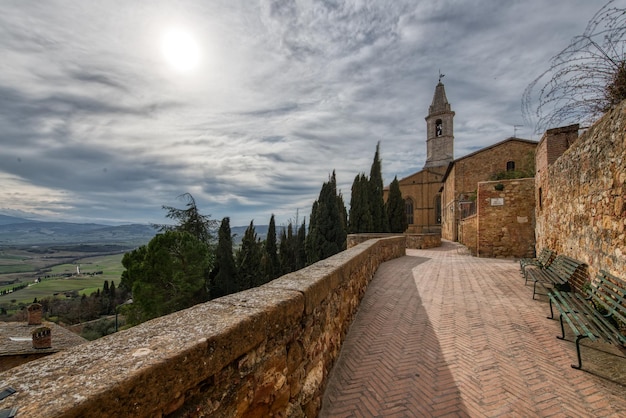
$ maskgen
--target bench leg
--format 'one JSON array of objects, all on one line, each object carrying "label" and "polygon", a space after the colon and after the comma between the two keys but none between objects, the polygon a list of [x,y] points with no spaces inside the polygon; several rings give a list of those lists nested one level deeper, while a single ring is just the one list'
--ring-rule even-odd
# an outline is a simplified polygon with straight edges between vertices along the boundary
[{"label": "bench leg", "polygon": [[554,319],[553,309],[552,302],[552,298],[549,298],[550,315],[547,319]]},{"label": "bench leg", "polygon": [[576,339],[576,345],[577,353],[578,365],[576,365],[572,364],[571,367],[578,370],[582,369],[582,364],[580,348],[580,340],[587,337],[588,336],[582,335],[578,335]]},{"label": "bench leg", "polygon": [[560,314],[559,319],[560,319],[560,323],[562,334],[560,337],[558,335],[557,338],[562,340],[565,339],[565,333],[563,321],[563,314]]}]

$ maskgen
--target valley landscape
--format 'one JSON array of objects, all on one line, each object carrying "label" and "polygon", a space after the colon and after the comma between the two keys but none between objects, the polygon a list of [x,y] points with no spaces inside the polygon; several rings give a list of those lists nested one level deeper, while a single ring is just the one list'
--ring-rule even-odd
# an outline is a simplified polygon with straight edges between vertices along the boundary
[{"label": "valley landscape", "polygon": [[[146,224],[110,225],[39,221],[3,215],[0,215],[0,307],[3,312],[14,312],[31,303],[35,298],[39,300],[45,297],[70,297],[84,294],[88,295],[102,288],[104,281],[118,285],[123,268],[121,261],[125,253],[149,242],[157,232],[152,226]],[[247,227],[232,227],[233,241],[236,246]],[[256,226],[260,238],[264,237],[268,226]]]}]

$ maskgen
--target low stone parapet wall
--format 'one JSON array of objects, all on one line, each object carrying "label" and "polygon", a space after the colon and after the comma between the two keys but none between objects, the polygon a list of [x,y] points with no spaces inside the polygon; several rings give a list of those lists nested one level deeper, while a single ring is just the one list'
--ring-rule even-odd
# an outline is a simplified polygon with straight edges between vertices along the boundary
[{"label": "low stone parapet wall", "polygon": [[[401,235],[405,240],[406,248],[413,249],[427,249],[441,246],[441,234],[437,233],[406,233]],[[348,245],[348,249],[352,247],[368,240],[387,237],[398,237],[398,234],[382,233],[364,233],[362,234],[350,234],[347,239]]]},{"label": "low stone parapet wall", "polygon": [[406,234],[406,248],[413,249],[425,249],[439,247],[441,246],[441,234],[437,233],[423,234]]},{"label": "low stone parapet wall", "polygon": [[393,237],[402,237],[404,240],[404,234],[382,233],[360,233],[358,234],[348,234],[347,239],[347,247],[348,249],[372,239],[388,238]]},{"label": "low stone parapet wall", "polygon": [[221,298],[141,324],[132,328],[23,365],[0,374],[3,385],[17,389],[16,393],[0,401],[0,409],[19,407],[18,416],[73,417],[158,417],[167,416],[258,417],[271,416],[314,417],[318,413],[327,376],[339,353],[341,345],[369,282],[381,263],[405,254],[405,237],[393,237],[368,241],[293,273],[281,277],[263,286]]}]

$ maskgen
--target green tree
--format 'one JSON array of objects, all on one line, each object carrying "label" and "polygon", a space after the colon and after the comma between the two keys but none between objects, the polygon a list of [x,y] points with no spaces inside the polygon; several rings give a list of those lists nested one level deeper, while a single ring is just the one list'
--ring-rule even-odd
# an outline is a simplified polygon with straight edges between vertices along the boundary
[{"label": "green tree", "polygon": [[309,225],[309,230],[306,236],[305,245],[305,250],[307,258],[307,265],[319,260],[319,252],[317,247],[319,239],[318,236],[318,230],[317,215],[319,204],[317,200],[315,200],[312,206]]},{"label": "green tree", "polygon": [[306,220],[301,225],[298,230],[297,236],[296,247],[296,271],[305,267],[307,262],[306,253]]},{"label": "green tree", "polygon": [[216,250],[216,264],[212,274],[214,278],[214,295],[218,297],[238,292],[241,288],[238,280],[237,271],[233,254],[233,248],[231,230],[229,217],[224,217],[221,223],[218,234],[218,244]]},{"label": "green tree", "polygon": [[160,232],[173,231],[182,231],[187,232],[206,244],[211,245],[214,237],[213,232],[217,226],[217,221],[211,219],[210,215],[204,215],[200,214],[195,201],[192,195],[188,193],[184,193],[178,197],[187,201],[185,209],[180,209],[169,206],[162,206],[163,209],[167,211],[167,218],[177,221],[176,225],[160,224],[153,224]]},{"label": "green tree", "polygon": [[275,218],[273,214],[271,216],[267,234],[264,246],[264,249],[262,259],[262,268],[264,276],[264,282],[266,283],[280,276],[280,262],[278,256],[277,240],[276,235]]},{"label": "green tree", "polygon": [[145,269],[144,265],[148,248],[147,246],[141,246],[136,249],[129,252],[125,253],[122,259],[122,264],[125,269],[121,275],[120,287],[123,287],[128,292],[132,292],[133,286],[135,279],[144,274]]},{"label": "green tree", "polygon": [[349,225],[348,229],[350,233],[356,233],[373,232],[373,226],[372,213],[370,209],[369,192],[369,181],[367,177],[363,172],[355,177],[351,190]]},{"label": "green tree", "polygon": [[128,275],[121,277],[132,283],[133,302],[132,307],[134,321],[140,322],[192,306],[197,303],[207,300],[206,285],[206,272],[213,266],[214,261],[206,243],[202,242],[190,233],[182,231],[167,231],[155,236],[146,247],[133,251],[129,257],[125,257]]},{"label": "green tree", "polygon": [[376,151],[370,172],[369,185],[369,207],[372,217],[372,224],[373,232],[388,232],[388,219],[385,210],[385,205],[383,195],[383,190],[382,167],[379,150],[380,146],[380,141],[376,147]]},{"label": "green tree", "polygon": [[296,262],[297,255],[298,237],[293,232],[293,225],[291,221],[286,228],[281,228],[281,231],[279,257],[280,262],[281,276],[297,270],[297,260]]},{"label": "green tree", "polygon": [[403,233],[408,227],[405,209],[405,203],[401,193],[399,182],[396,176],[390,185],[388,198],[386,205],[386,212],[388,216],[389,231],[393,233]]},{"label": "green tree", "polygon": [[236,260],[237,267],[242,290],[258,286],[263,283],[263,276],[260,270],[262,254],[262,245],[256,233],[253,221],[251,221],[243,236],[241,246],[237,253]]},{"label": "green tree", "polygon": [[307,238],[307,256],[309,264],[311,264],[335,254],[345,249],[347,236],[346,227],[346,223],[347,213],[341,195],[337,193],[335,171],[330,177],[329,181],[323,184],[318,200],[313,204],[309,227],[309,234]]}]

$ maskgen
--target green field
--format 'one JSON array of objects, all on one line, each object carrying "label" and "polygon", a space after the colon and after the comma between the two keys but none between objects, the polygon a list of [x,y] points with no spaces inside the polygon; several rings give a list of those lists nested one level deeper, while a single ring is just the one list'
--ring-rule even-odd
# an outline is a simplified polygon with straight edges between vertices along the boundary
[{"label": "green field", "polygon": [[[45,279],[41,282],[32,284],[27,288],[5,295],[0,296],[0,304],[7,303],[15,299],[17,303],[21,302],[27,304],[32,302],[35,298],[39,299],[50,296],[50,297],[57,293],[59,297],[64,297],[63,293],[66,292],[76,291],[82,294],[84,293],[88,295],[102,287],[105,280],[113,281],[118,288],[120,281],[120,276],[124,269],[121,263],[123,254],[117,254],[115,255],[99,256],[80,259],[76,264],[64,264],[52,267],[50,274],[76,273],[76,269],[77,263],[80,267],[82,275],[65,278],[55,278]],[[97,272],[102,270],[103,274],[93,276],[88,274]],[[13,285],[4,287],[11,288]]]},{"label": "green field", "polygon": [[0,264],[0,274],[22,273],[27,272],[33,272],[37,270],[36,267],[30,264]]}]

